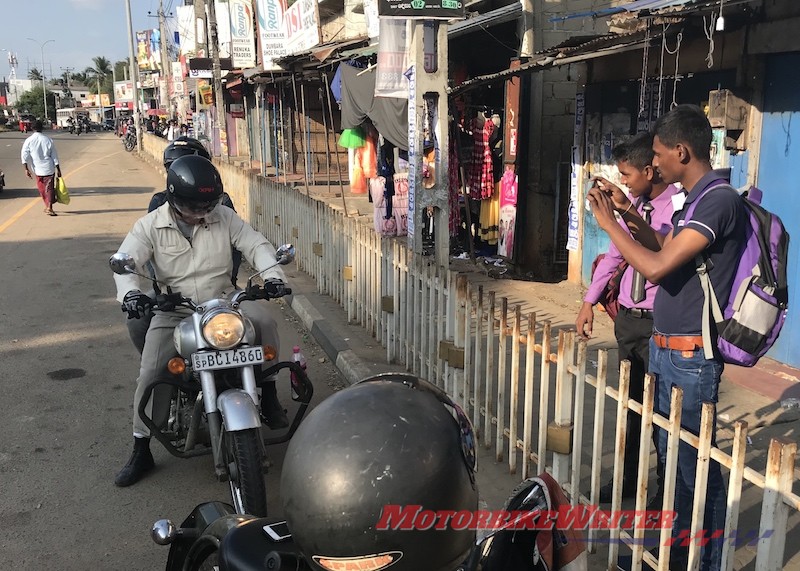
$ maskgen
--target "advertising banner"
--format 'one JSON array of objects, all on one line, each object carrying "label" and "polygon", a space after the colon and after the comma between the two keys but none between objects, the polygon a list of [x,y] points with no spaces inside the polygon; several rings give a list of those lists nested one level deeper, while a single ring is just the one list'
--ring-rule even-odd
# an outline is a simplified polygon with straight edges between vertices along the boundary
[{"label": "advertising banner", "polygon": [[378,0],[379,15],[383,17],[409,19],[421,19],[426,20],[439,19],[448,20],[465,18],[465,10],[464,3],[459,0]]},{"label": "advertising banner", "polygon": [[132,81],[118,81],[114,83],[114,98],[115,102],[126,102],[133,101],[133,85]]},{"label": "advertising banner", "polygon": [[140,70],[147,71],[161,71],[160,31],[157,29],[139,31],[136,33],[137,53],[137,61]]},{"label": "advertising banner", "polygon": [[500,209],[499,228],[498,255],[507,258],[512,258],[513,254],[517,209],[518,191],[518,177],[514,170],[513,166],[507,166],[504,174],[501,180],[500,193]]},{"label": "advertising banner", "polygon": [[234,68],[241,69],[253,68],[256,64],[256,59],[253,10],[251,0],[229,0],[228,5],[229,10],[231,43],[230,55]]},{"label": "advertising banner", "polygon": [[195,19],[195,8],[191,5],[179,6],[175,7],[179,42],[179,47],[181,55],[195,55],[197,40],[196,27],[197,29],[197,23]]},{"label": "advertising banner", "polygon": [[407,30],[406,21],[381,18],[380,23],[379,45],[377,57],[376,81],[374,95],[376,97],[394,97],[404,99],[408,99],[408,82],[404,75],[409,66],[409,61],[407,45]]},{"label": "advertising banner", "polygon": [[407,205],[408,210],[407,225],[408,245],[413,251],[414,245],[414,235],[417,230],[415,227],[415,198],[416,190],[415,186],[417,175],[417,149],[418,145],[417,140],[416,83],[416,73],[415,66],[411,65],[408,69],[405,74],[408,81],[408,98],[409,102],[408,109],[408,159],[409,167],[408,172]]},{"label": "advertising banner", "polygon": [[285,28],[287,36],[287,55],[296,54],[311,49],[320,43],[318,4],[315,0],[298,0],[287,9],[285,17]]},{"label": "advertising banner", "polygon": [[261,43],[263,69],[267,71],[281,69],[274,61],[287,55],[286,41],[287,37],[284,25],[286,9],[284,0],[256,0],[258,26]]}]

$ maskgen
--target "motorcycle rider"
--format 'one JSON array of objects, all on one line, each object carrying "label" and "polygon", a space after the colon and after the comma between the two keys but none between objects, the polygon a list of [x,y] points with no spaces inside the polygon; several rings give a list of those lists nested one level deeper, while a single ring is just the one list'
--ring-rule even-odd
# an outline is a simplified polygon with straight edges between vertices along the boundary
[{"label": "motorcycle rider", "polygon": [[[165,170],[168,174],[171,165],[175,160],[183,156],[198,155],[211,161],[211,157],[200,141],[187,137],[181,137],[166,147],[163,153],[163,162]],[[152,312],[137,319],[127,319],[126,322],[130,337],[140,354],[143,350],[145,338],[152,316]],[[155,210],[167,202],[167,189],[152,195],[148,208],[148,213]],[[232,286],[237,287],[237,278],[242,256],[238,249],[232,248],[232,255],[233,267],[231,275]],[[268,419],[269,426],[273,428],[283,428],[288,425],[288,419],[282,409],[272,407],[275,411],[280,410],[280,414],[275,414],[276,418]],[[235,211],[232,201],[227,193],[223,192],[221,204]],[[151,265],[147,265],[148,271],[152,277],[156,277]]]},{"label": "motorcycle rider", "polygon": [[[171,165],[167,177],[167,203],[138,220],[121,245],[119,251],[132,255],[138,268],[151,263],[160,281],[198,302],[219,297],[230,282],[232,263],[230,248],[233,244],[255,269],[263,269],[276,263],[274,247],[232,210],[220,206],[223,186],[219,173],[210,161],[198,154],[177,158]],[[146,388],[165,372],[168,361],[177,355],[172,341],[174,328],[188,313],[179,309],[171,312],[159,312],[154,315],[146,335],[133,403],[134,448],[131,457],[115,478],[115,485],[122,487],[134,484],[155,466],[150,449],[150,433],[138,414],[139,403]],[[153,311],[154,299],[139,290],[139,276],[114,274],[118,299],[130,316],[138,318]],[[241,303],[241,309],[252,321],[262,338],[277,339],[277,326],[260,304],[249,301]],[[266,289],[282,289],[284,275],[281,269],[276,265],[263,275]],[[261,407],[268,409],[279,406],[273,382],[265,389]],[[159,416],[151,411],[154,405],[164,405],[156,397],[146,406],[152,419]],[[264,416],[269,417],[270,410],[263,410]]]}]

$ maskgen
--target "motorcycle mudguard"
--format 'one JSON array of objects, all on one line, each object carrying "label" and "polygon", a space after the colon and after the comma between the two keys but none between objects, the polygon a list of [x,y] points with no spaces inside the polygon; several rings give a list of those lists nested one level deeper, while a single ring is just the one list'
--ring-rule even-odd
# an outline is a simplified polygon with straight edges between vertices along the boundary
[{"label": "motorcycle mudguard", "polygon": [[223,421],[227,432],[232,432],[255,428],[260,428],[261,422],[257,407],[250,396],[245,391],[238,389],[231,389],[225,391],[217,397],[217,405],[222,415]]},{"label": "motorcycle mudguard", "polygon": [[242,523],[229,531],[221,541],[219,553],[219,562],[221,571],[262,571],[267,568],[276,571],[310,571],[314,569],[305,561],[291,537],[280,541],[276,541],[267,536],[263,529],[265,525],[279,521],[274,518],[259,518]]}]

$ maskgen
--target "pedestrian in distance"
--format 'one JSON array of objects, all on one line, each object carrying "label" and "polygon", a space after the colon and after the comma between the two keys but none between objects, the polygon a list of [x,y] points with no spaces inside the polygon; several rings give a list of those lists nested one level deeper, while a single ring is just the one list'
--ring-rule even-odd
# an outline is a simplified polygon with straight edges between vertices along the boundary
[{"label": "pedestrian in distance", "polygon": [[[618,224],[629,234],[637,230],[636,225],[645,219],[655,232],[663,236],[672,230],[673,196],[681,191],[675,185],[664,183],[653,166],[653,136],[649,133],[641,133],[612,149],[612,156],[621,175],[621,182],[630,189],[630,198],[617,186],[603,177],[596,177],[595,184],[602,190],[611,193],[615,202],[625,206]],[[619,289],[619,311],[614,320],[614,328],[619,350],[619,361],[628,360],[630,364],[629,397],[642,403],[644,388],[644,377],[649,365],[649,343],[653,328],[653,306],[658,286],[646,280],[629,264],[621,277]],[[592,335],[594,318],[593,305],[601,301],[601,295],[624,258],[613,242],[603,259],[598,263],[576,320],[576,330],[581,337],[587,339]],[[622,496],[625,500],[635,496],[638,469],[641,416],[629,411],[626,430]],[[663,473],[660,461],[657,466],[658,481],[656,494],[650,505],[661,505]],[[600,488],[600,503],[612,502],[612,481]]]},{"label": "pedestrian in distance", "polygon": [[[672,387],[683,389],[681,426],[693,434],[699,434],[703,402],[717,404],[723,360],[714,346],[712,359],[704,354],[702,331],[704,296],[696,261],[700,256],[713,268],[709,275],[718,298],[728,300],[740,256],[746,243],[747,215],[741,198],[734,190],[724,187],[709,191],[697,205],[690,219],[686,216],[691,204],[707,189],[727,184],[727,171],[713,171],[710,161],[712,130],[706,117],[697,106],[680,105],[658,119],[654,129],[654,165],[665,183],[681,183],[684,190],[676,196],[672,232],[662,239],[648,226],[640,224],[639,233],[662,244],[660,250],[654,252],[631,238],[614,220],[613,210],[620,207],[611,194],[599,188],[590,189],[588,198],[599,226],[605,230],[627,261],[650,281],[659,284],[654,306],[654,332],[650,342],[650,372],[656,376],[655,409],[661,415],[669,418]],[[705,511],[702,527],[708,540],[701,548],[701,571],[721,570],[723,539],[715,537],[725,528],[726,496],[720,465],[712,459],[704,489],[695,490],[697,452],[688,442],[679,443],[675,504],[677,516],[673,529],[673,538],[688,533],[692,536],[691,519],[695,492],[704,494]],[[688,569],[688,547],[681,541],[671,547],[670,568]],[[659,428],[658,449],[662,461],[666,459],[667,433]],[[713,415],[712,444],[716,444],[716,414],[715,410]]]},{"label": "pedestrian in distance", "polygon": [[44,211],[48,216],[56,216],[53,206],[56,201],[55,190],[55,179],[62,176],[61,169],[56,148],[52,140],[42,133],[43,127],[42,121],[38,119],[33,122],[34,133],[22,144],[21,159],[27,178],[36,178],[37,188],[45,206]]}]

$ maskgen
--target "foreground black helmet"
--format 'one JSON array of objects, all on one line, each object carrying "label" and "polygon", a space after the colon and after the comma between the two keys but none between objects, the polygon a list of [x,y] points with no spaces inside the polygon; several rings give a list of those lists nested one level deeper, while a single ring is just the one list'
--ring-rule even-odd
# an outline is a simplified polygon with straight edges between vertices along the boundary
[{"label": "foreground black helmet", "polygon": [[189,155],[176,159],[170,166],[167,176],[167,199],[171,206],[181,215],[186,215],[195,217],[207,214],[213,210],[219,202],[223,194],[223,186],[219,173],[210,160],[198,155]]},{"label": "foreground black helmet", "polygon": [[168,170],[172,162],[181,157],[191,155],[198,155],[211,160],[211,156],[199,140],[185,136],[181,136],[170,143],[165,149],[163,155],[163,163],[166,170]]},{"label": "foreground black helmet", "polygon": [[[453,571],[465,559],[475,540],[474,527],[466,526],[477,507],[477,492],[474,481],[475,451],[471,425],[461,409],[439,389],[410,375],[388,374],[367,379],[326,399],[305,419],[289,443],[281,475],[281,494],[288,526],[302,553],[323,569],[389,569],[393,571]],[[462,514],[456,526],[452,514]]]}]

